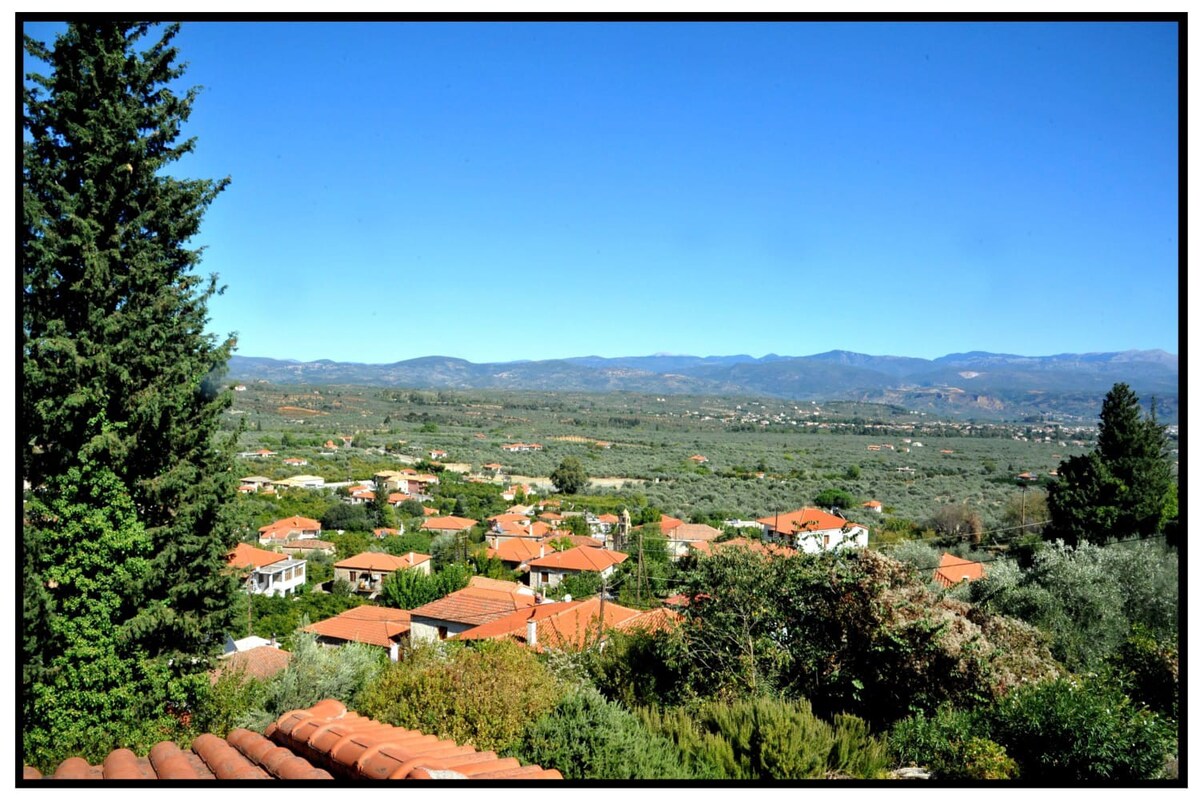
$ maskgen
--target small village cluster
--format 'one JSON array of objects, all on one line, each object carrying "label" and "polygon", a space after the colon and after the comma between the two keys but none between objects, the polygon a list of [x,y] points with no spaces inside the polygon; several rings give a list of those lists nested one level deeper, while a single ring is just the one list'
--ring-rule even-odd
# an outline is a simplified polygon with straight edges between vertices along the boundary
[{"label": "small village cluster", "polygon": [[[570,575],[597,575],[604,587],[631,554],[623,550],[634,528],[626,511],[622,516],[563,510],[559,498],[536,499],[536,489],[524,485],[507,488],[505,498],[526,500],[482,521],[443,514],[426,506],[420,528],[428,532],[466,534],[482,526],[489,556],[521,576],[519,582],[473,576],[467,587],[410,611],[367,603],[302,628],[328,647],[357,642],[385,648],[394,660],[405,642],[510,638],[536,650],[586,648],[607,630],[658,629],[678,621],[677,607],[687,601],[683,596],[667,597],[662,607],[647,612],[617,605],[603,588],[592,597],[549,599],[546,594]],[[730,520],[730,526],[760,531],[759,538],[736,537],[719,542],[723,532],[707,524],[691,523],[663,514],[658,523],[671,559],[706,555],[731,546],[786,556],[868,546],[869,528],[823,509],[806,507],[753,520]],[[306,581],[304,556],[317,551],[336,557],[336,541],[323,538],[321,521],[294,515],[259,528],[258,547],[242,543],[230,555],[230,566],[242,571],[248,592],[270,596],[294,594]],[[397,571],[410,570],[432,575],[432,556],[414,551],[399,555],[368,551],[333,562],[334,581],[345,581],[352,591],[372,601],[378,597],[387,578]],[[377,492],[386,492],[389,505],[430,499],[426,491],[439,477],[405,469],[382,472],[348,487],[343,500],[352,504],[374,501]],[[982,565],[945,554],[934,580],[945,587],[984,577]],[[319,487],[302,476],[277,480],[254,476],[243,478],[239,490],[256,492]],[[257,658],[248,651],[272,643],[253,637],[228,643],[229,654],[245,651],[244,657]],[[572,534],[565,524],[572,517],[583,517],[589,535]],[[375,538],[404,535],[403,527],[374,529]],[[880,513],[883,504],[876,499],[862,504],[865,509]]]}]

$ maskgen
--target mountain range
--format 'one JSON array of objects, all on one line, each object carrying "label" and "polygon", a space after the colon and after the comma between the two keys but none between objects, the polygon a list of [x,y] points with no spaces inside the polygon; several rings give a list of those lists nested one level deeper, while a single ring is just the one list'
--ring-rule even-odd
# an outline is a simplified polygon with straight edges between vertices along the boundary
[{"label": "mountain range", "polygon": [[744,396],[763,396],[800,401],[851,401],[883,403],[954,417],[998,420],[1053,417],[1091,421],[1096,417],[1104,394],[1117,382],[1126,382],[1145,400],[1156,398],[1160,420],[1173,421],[1177,413],[1179,388],[1178,356],[1161,350],[1033,356],[979,352],[955,353],[932,359],[897,356],[879,356],[837,350],[810,356],[696,356],[663,354],[607,358],[595,356],[478,364],[452,357],[429,356],[386,364],[343,363],[326,360],[306,362],[234,355],[230,362],[229,377],[241,381],[263,380],[284,384],[336,384],[438,389],[490,389]]}]

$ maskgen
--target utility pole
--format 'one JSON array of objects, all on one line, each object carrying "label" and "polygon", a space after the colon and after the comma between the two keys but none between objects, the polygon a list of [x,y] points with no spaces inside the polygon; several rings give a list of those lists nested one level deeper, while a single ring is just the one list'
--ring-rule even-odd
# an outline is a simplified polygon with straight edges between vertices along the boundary
[{"label": "utility pole", "polygon": [[642,598],[642,588],[644,580],[643,540],[644,536],[644,528],[643,534],[638,536],[638,584],[637,595],[639,604],[641,604]]},{"label": "utility pole", "polygon": [[247,637],[252,636],[252,616],[253,598],[252,590],[253,574],[247,578],[248,619]]}]

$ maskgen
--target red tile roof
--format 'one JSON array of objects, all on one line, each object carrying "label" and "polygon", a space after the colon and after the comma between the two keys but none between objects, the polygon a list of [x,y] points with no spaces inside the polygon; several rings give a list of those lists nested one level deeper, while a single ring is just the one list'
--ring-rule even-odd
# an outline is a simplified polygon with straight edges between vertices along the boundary
[{"label": "red tile roof", "polygon": [[985,578],[984,566],[980,563],[956,557],[948,553],[944,553],[941,558],[938,569],[934,573],[934,580],[945,587],[951,587],[958,584],[963,580],[976,580]]},{"label": "red tile roof", "polygon": [[743,538],[736,538],[721,542],[698,542],[692,546],[693,551],[703,554],[711,554],[717,551],[729,548],[742,548],[762,554],[783,556],[788,557],[798,554],[797,550],[773,544],[765,544],[760,541]]},{"label": "red tile roof", "polygon": [[641,613],[616,624],[615,629],[625,632],[642,631],[655,633],[672,629],[682,621],[682,614],[668,607],[662,607]]},{"label": "red tile roof", "polygon": [[603,545],[600,541],[590,536],[561,534],[552,536],[546,539],[545,542],[549,546],[552,542],[559,541],[570,541],[574,546],[593,547],[602,547]]},{"label": "red tile roof", "polygon": [[334,543],[317,539],[306,539],[287,542],[282,545],[283,549],[317,550],[320,551],[331,551],[335,549]]},{"label": "red tile roof", "polygon": [[411,616],[451,621],[477,626],[512,613],[520,608],[532,606],[536,601],[534,596],[505,590],[494,590],[471,585],[428,604],[412,609]]},{"label": "red tile roof", "polygon": [[487,556],[495,558],[507,563],[521,563],[544,556],[543,544],[532,540],[521,538],[511,538],[500,542],[498,546],[487,550]]},{"label": "red tile roof", "polygon": [[402,534],[398,529],[382,527],[373,529],[373,535],[377,538],[383,538],[387,536],[398,536]]},{"label": "red tile roof", "polygon": [[353,642],[358,642],[386,648],[396,639],[409,631],[411,623],[410,611],[369,605],[362,605],[345,611],[339,615],[305,626],[302,630],[323,637]]},{"label": "red tile roof", "polygon": [[249,568],[254,569],[269,565],[287,559],[288,556],[279,553],[263,550],[244,543],[239,543],[233,552],[229,554],[228,559],[229,565],[235,569]]},{"label": "red tile roof", "polygon": [[681,524],[674,527],[667,536],[671,539],[677,541],[712,541],[721,535],[723,532],[706,524]]},{"label": "red tile roof", "polygon": [[506,512],[488,517],[488,521],[503,523],[507,522],[512,523],[530,523],[530,518],[526,514]]},{"label": "red tile roof", "polygon": [[262,537],[275,538],[282,538],[293,532],[312,532],[319,533],[321,529],[320,521],[299,516],[292,516],[259,528]]},{"label": "red tile roof", "polygon": [[866,502],[862,503],[862,507],[871,508],[882,507],[882,503],[877,500],[871,500]]},{"label": "red tile roof", "polygon": [[601,572],[616,564],[621,563],[629,557],[626,553],[616,552],[602,548],[586,547],[576,547],[571,549],[546,555],[529,563],[530,568],[540,568],[552,570]]},{"label": "red tile roof", "polygon": [[[502,638],[511,637],[525,644],[529,620],[536,621],[537,649],[581,649],[598,640],[602,629],[600,622],[600,599],[595,597],[581,601],[546,603],[518,611],[461,633],[459,638],[463,640]],[[603,629],[611,629],[640,615],[641,611],[605,602]]]},{"label": "red tile roof", "polygon": [[[185,753],[175,743],[162,741],[151,748],[148,757],[138,757],[130,749],[118,749],[107,756],[101,765],[92,765],[77,757],[63,761],[49,777],[55,779],[87,779],[296,780],[335,779],[345,781],[396,779],[562,779],[560,772],[535,765],[522,766],[516,758],[501,758],[491,751],[481,752],[450,740],[374,721],[347,710],[338,700],[326,699],[307,709],[289,711],[267,727],[264,736],[238,727],[224,739],[208,733],[200,734]],[[25,765],[22,781],[45,779],[38,770]]]},{"label": "red tile roof", "polygon": [[219,660],[216,666],[210,673],[210,679],[214,684],[223,673],[241,673],[243,677],[264,680],[274,675],[288,666],[292,656],[290,652],[271,646],[259,646],[250,649],[234,653]]},{"label": "red tile roof", "polygon": [[619,517],[612,514],[604,514],[597,517],[597,520],[602,523],[612,524],[616,524],[620,521]]},{"label": "red tile roof", "polygon": [[661,531],[665,534],[676,528],[684,523],[681,519],[671,517],[665,514],[661,514],[660,523]]},{"label": "red tile roof", "polygon": [[424,529],[444,531],[459,531],[466,530],[478,523],[475,520],[452,516],[445,516],[447,517],[427,518],[422,525]]},{"label": "red tile roof", "polygon": [[770,529],[775,529],[777,523],[779,534],[790,535],[801,532],[832,529],[839,530],[849,523],[846,519],[816,508],[808,507],[782,514],[768,516],[757,519],[759,523]]},{"label": "red tile roof", "polygon": [[431,559],[429,555],[410,552],[403,556],[396,556],[385,553],[371,552],[364,552],[333,564],[335,568],[359,569],[373,571],[393,571],[405,569]]}]

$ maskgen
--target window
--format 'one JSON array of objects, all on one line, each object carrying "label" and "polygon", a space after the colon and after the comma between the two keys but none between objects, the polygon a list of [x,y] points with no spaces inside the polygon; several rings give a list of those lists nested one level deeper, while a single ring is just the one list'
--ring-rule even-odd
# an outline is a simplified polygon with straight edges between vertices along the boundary
[{"label": "window", "polygon": [[438,639],[441,640],[446,640],[448,633],[448,628],[442,624],[437,627]]}]

